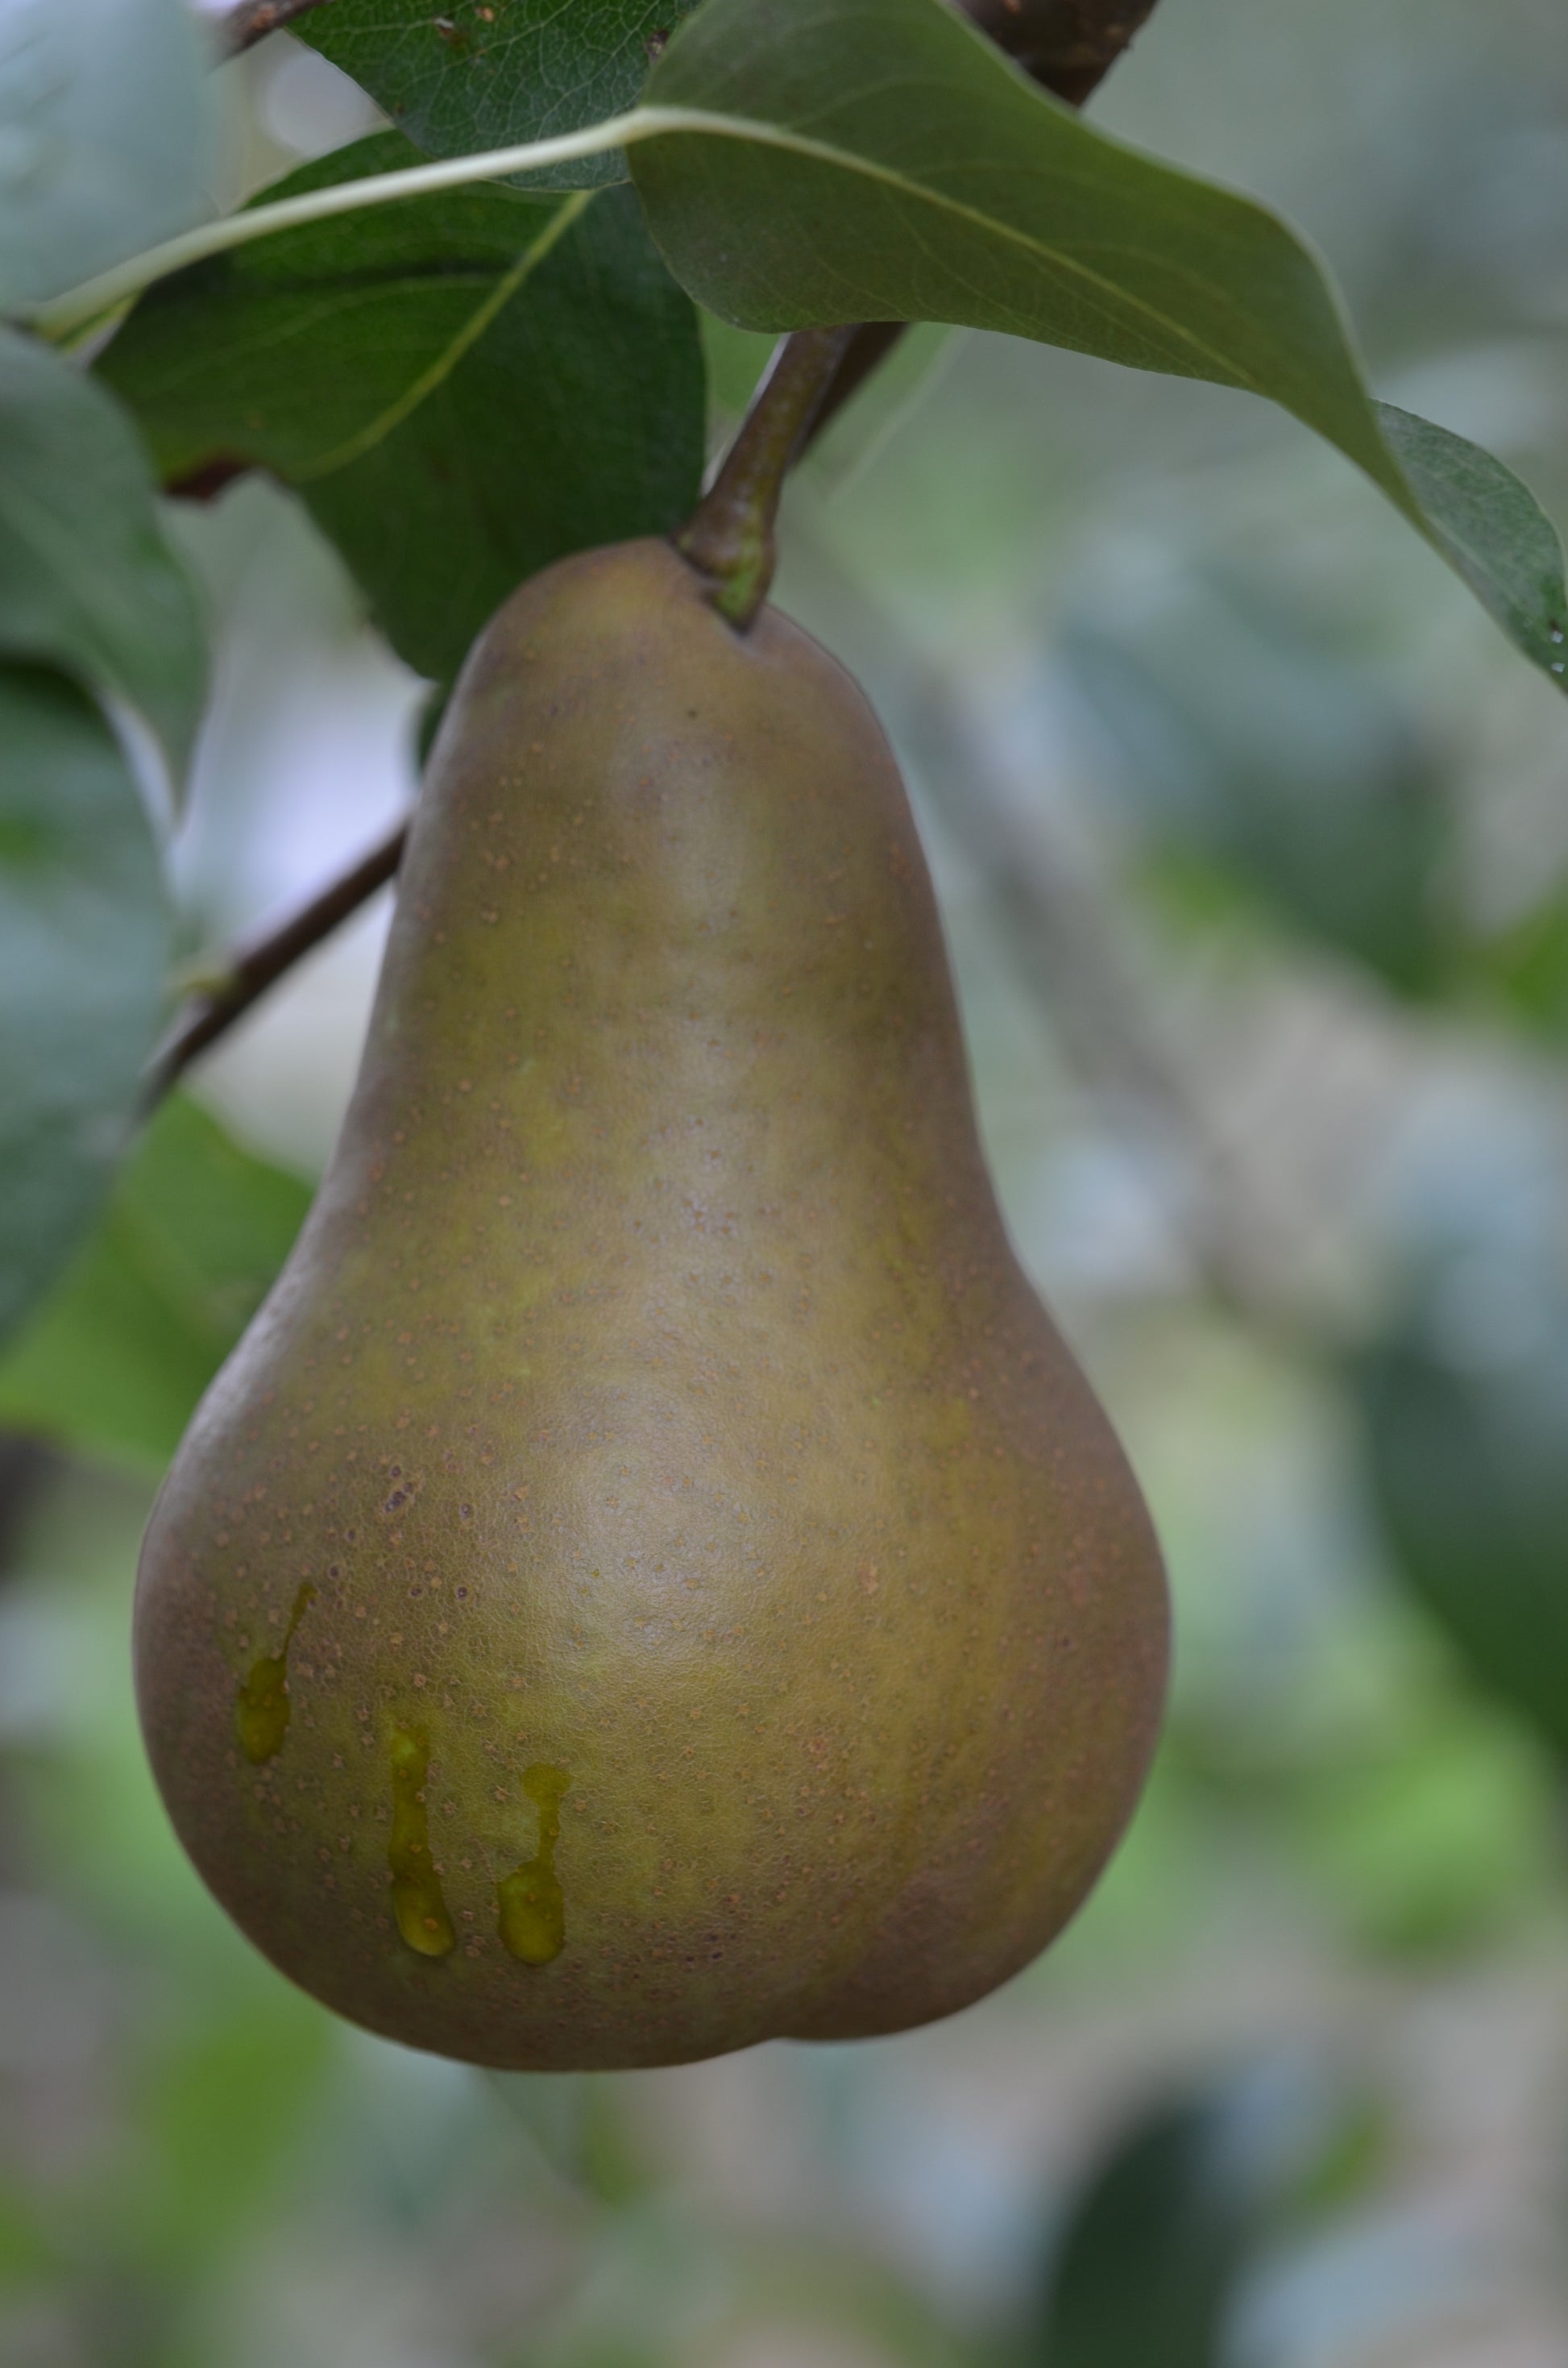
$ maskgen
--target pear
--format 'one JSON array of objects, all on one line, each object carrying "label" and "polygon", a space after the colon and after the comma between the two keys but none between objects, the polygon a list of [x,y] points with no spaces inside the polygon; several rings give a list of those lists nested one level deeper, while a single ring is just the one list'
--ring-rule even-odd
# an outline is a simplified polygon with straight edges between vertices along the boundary
[{"label": "pear", "polygon": [[772,609],[737,632],[675,549],[653,540],[572,557],[523,586],[481,636],[441,728],[411,841],[361,1074],[313,1213],[272,1294],[202,1405],[157,1502],[141,1564],[134,1638],[141,1716],[172,1820],[217,1899],[278,1967],[344,2016],[409,2044],[504,2068],[631,2067],[695,2059],[778,2035],[821,2040],[888,2032],[962,2009],[1033,1959],[1082,1900],[1130,1815],[1156,1734],[1167,1652],[1165,1588],[1152,1526],[1107,1417],[1014,1259],[982,1163],[949,975],[925,864],[894,761],[864,698],[831,657]]}]

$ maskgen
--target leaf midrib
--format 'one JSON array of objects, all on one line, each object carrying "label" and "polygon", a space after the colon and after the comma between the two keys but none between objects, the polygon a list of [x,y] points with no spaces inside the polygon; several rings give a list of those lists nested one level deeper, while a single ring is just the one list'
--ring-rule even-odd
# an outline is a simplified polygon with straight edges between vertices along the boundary
[{"label": "leaf midrib", "polygon": [[[233,367],[252,359],[278,360],[290,346],[318,334],[324,321],[340,322],[357,310],[404,294],[450,297],[472,288],[480,297],[473,310],[413,383],[419,386],[428,377],[432,393],[528,274],[518,268],[531,256],[535,265],[543,259],[536,244],[506,269],[471,262],[460,268],[346,275],[341,281],[316,279],[289,286],[237,283],[229,293],[235,311],[292,301],[301,308],[285,322],[256,323],[248,335],[240,323],[222,347],[225,363]],[[186,350],[136,381],[140,396],[178,402],[190,383],[200,387],[211,373],[211,352]],[[301,482],[340,463],[314,459],[296,465],[286,464],[291,482]],[[369,427],[357,429],[343,444],[354,443],[369,433]],[[386,407],[389,413],[406,399],[402,394]],[[180,446],[181,465],[189,457]],[[203,445],[196,437],[192,450]]]},{"label": "leaf midrib", "polygon": [[1221,382],[1242,385],[1259,394],[1267,392],[1254,377],[1149,302],[1131,293],[1066,252],[893,167],[792,129],[699,109],[640,109],[623,136],[624,143],[688,132],[768,146],[804,156],[881,184],[1012,245],[1082,281],[1119,311],[1136,313],[1206,360],[1205,377],[1217,370]]}]

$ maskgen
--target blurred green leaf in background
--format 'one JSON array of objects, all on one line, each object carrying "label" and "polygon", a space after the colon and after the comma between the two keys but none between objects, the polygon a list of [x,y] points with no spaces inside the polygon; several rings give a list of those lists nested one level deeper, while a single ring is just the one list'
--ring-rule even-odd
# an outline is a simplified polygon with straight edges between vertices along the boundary
[{"label": "blurred green leaf in background", "polygon": [[1267,586],[1196,570],[1181,575],[1137,617],[1070,616],[1058,637],[1058,653],[1119,793],[1131,803],[1147,843],[1188,864],[1206,861],[1314,942],[1352,955],[1404,995],[1426,995],[1449,977],[1457,957],[1444,897],[1454,856],[1454,819],[1441,766],[1411,712],[1395,701],[1386,679],[1364,662],[1325,646],[1307,617],[1271,607]]},{"label": "blurred green leaf in background", "polygon": [[64,676],[40,666],[0,666],[0,963],[6,1025],[0,1039],[0,1338],[10,1334],[48,1287],[107,1193],[129,1129],[139,1076],[160,1021],[172,928],[155,845],[142,794],[123,750],[95,703]]},{"label": "blurred green leaf in background", "polygon": [[62,666],[141,711],[177,769],[189,755],[207,686],[202,627],[192,587],[159,528],[149,464],[132,426],[105,389],[31,338],[0,326],[0,654]]},{"label": "blurred green leaf in background", "polygon": [[174,1452],[203,1391],[255,1313],[293,1242],[311,1199],[303,1182],[239,1147],[212,1118],[187,1098],[176,1096],[158,1114],[124,1167],[97,1230],[29,1328],[0,1362],[0,1422],[77,1451],[160,1467]]},{"label": "blurred green leaf in background", "polygon": [[1382,1338],[1359,1363],[1358,1376],[1375,1498],[1400,1570],[1486,1684],[1531,1721],[1558,1753],[1568,1753],[1568,1329],[1561,1299],[1509,1308],[1518,1332],[1514,1339],[1489,1338],[1484,1316],[1469,1338],[1420,1319]]}]

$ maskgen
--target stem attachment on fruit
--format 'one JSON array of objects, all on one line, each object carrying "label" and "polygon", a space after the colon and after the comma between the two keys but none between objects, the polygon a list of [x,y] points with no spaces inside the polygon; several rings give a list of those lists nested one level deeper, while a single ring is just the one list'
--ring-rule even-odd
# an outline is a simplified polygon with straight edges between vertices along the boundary
[{"label": "stem attachment on fruit", "polygon": [[780,342],[732,447],[690,520],[674,538],[676,546],[696,569],[714,582],[713,605],[739,631],[747,629],[762,606],[773,577],[776,560],[774,524],[785,476],[801,447],[857,329],[853,324],[797,330]]}]

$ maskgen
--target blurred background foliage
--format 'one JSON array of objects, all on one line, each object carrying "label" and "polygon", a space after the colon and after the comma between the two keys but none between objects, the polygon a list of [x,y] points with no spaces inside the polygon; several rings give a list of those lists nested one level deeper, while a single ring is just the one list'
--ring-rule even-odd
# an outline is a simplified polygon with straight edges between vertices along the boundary
[{"label": "blurred background foliage", "polygon": [[[778,597],[862,677],[905,759],[944,901],[990,1154],[1017,1242],[1116,1415],[1156,1509],[1178,1605],[1176,1691],[1156,1780],[1108,1879],[1064,1942],[997,1997],[943,2027],[861,2048],[774,2047],[686,2070],[589,2078],[489,2077],[402,2052],[336,2024],[268,1971],[207,1900],[167,1833],[137,1745],[124,1641],[138,1533],[163,1461],[292,1237],[349,1083],[385,920],[384,899],[278,989],[149,1130],[94,1238],[0,1372],[0,2305],[6,2368],[1560,2368],[1568,2351],[1568,745],[1560,705],[1350,468],[1263,405],[1022,345],[922,331],[831,433],[790,495]],[[1276,202],[1323,247],[1345,288],[1378,390],[1492,446],[1568,518],[1568,26],[1559,0],[1167,1],[1095,107],[1108,127]],[[219,627],[218,693],[176,851],[182,940],[192,958],[285,909],[384,829],[412,791],[424,689],[390,654],[297,500],[256,476],[171,514]],[[234,195],[377,129],[374,111],[321,55],[277,40],[223,74]],[[717,434],[767,347],[708,324]]]}]

